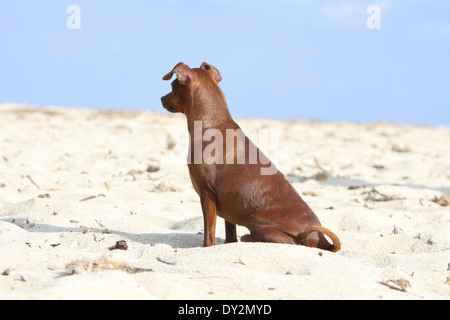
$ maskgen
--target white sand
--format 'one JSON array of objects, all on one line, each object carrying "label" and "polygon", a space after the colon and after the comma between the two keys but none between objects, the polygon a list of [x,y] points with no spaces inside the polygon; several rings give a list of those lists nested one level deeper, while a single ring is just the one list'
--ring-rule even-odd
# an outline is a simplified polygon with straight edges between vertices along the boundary
[{"label": "white sand", "polygon": [[[0,106],[0,299],[309,299],[450,299],[450,285],[444,284],[450,275],[450,207],[441,206],[430,200],[450,195],[450,130],[446,128],[398,125],[384,123],[360,124],[237,119],[244,131],[262,128],[280,130],[280,168],[325,225],[341,237],[342,250],[336,254],[300,246],[254,243],[225,244],[223,219],[218,219],[216,247],[202,248],[203,220],[198,196],[193,190],[185,163],[188,138],[184,117],[144,112],[123,112],[54,108],[37,109],[5,104]],[[126,240],[129,250],[108,250],[119,240]],[[128,268],[153,269],[146,272],[130,273]],[[317,180],[317,174],[324,171],[326,180]],[[160,170],[146,172],[150,164]],[[245,228],[238,228],[239,236],[248,232]],[[99,261],[106,261],[107,267],[98,266]]]}]

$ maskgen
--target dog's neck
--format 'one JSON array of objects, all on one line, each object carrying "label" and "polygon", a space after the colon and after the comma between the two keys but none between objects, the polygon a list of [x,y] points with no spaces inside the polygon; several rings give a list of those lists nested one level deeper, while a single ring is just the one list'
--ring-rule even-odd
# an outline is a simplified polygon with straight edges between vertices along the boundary
[{"label": "dog's neck", "polygon": [[194,126],[194,121],[201,121],[203,129],[214,128],[222,128],[228,124],[235,123],[228,109],[225,97],[220,87],[216,86],[215,90],[211,90],[211,88],[198,87],[193,94],[192,101],[193,101],[192,106],[189,111],[186,112],[189,133],[193,134]]}]

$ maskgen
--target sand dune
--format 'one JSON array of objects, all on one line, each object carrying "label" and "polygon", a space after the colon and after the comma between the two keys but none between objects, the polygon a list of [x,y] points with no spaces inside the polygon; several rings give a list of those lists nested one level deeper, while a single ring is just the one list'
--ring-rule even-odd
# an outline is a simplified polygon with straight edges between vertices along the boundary
[{"label": "sand dune", "polygon": [[[218,218],[216,247],[203,248],[203,222],[199,199],[192,187],[185,162],[188,138],[184,117],[146,112],[89,110],[51,107],[41,109],[4,103],[0,108],[0,299],[426,299],[450,299],[450,210],[448,204],[450,193],[450,130],[446,128],[399,125],[380,122],[371,124],[325,123],[320,122],[236,119],[244,131],[267,129],[279,130],[279,168],[317,214],[323,224],[338,234],[342,242],[342,250],[336,254],[301,246],[255,243],[224,244],[224,221]],[[128,250],[109,250],[120,240],[126,240]],[[247,232],[246,228],[238,228],[239,237]]]}]

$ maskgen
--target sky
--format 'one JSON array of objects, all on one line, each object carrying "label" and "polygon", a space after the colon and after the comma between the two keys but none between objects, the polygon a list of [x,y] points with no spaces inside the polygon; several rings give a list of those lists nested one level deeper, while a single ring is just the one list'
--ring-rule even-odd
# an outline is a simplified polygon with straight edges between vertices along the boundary
[{"label": "sky", "polygon": [[[140,109],[164,112],[159,99],[171,90],[170,83],[161,79],[180,61],[193,68],[205,61],[215,66],[224,78],[220,84],[225,94],[231,114],[237,117],[320,120],[325,121],[372,122],[381,120],[398,123],[450,126],[450,0],[346,0],[158,0],[0,0],[0,102],[28,103],[34,105],[118,109]],[[73,5],[79,7],[79,16],[68,8]],[[368,10],[374,4],[380,12]]]}]

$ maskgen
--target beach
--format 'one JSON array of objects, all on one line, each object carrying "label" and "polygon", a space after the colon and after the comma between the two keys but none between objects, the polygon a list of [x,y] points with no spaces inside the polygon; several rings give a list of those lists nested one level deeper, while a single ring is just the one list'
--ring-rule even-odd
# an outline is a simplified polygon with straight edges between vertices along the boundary
[{"label": "beach", "polygon": [[[186,163],[189,139],[185,117],[164,112],[103,110],[55,107],[38,107],[0,103],[0,299],[354,299],[450,299],[450,128],[386,123],[337,123],[301,120],[235,119],[244,131],[276,130],[279,137],[278,167],[319,218],[322,224],[337,234],[342,243],[342,249],[336,253],[301,246],[265,243],[224,243],[225,235],[224,219],[217,218],[216,246],[203,248],[203,219],[199,198],[192,187]],[[238,226],[238,237],[248,233],[246,228]]]}]

